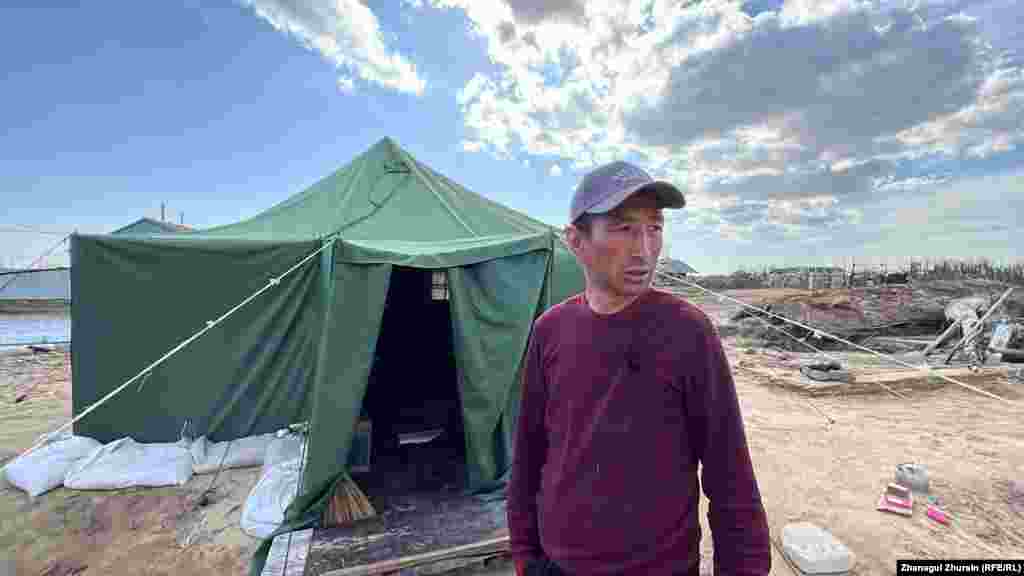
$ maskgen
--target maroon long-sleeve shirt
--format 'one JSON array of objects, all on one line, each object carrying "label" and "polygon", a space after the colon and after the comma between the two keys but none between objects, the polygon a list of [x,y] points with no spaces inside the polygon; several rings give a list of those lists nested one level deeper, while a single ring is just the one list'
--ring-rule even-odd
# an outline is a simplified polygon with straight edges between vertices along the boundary
[{"label": "maroon long-sleeve shirt", "polygon": [[[670,574],[684,572],[700,559],[699,497],[701,484],[710,501],[709,520],[713,537],[715,574],[767,575],[771,565],[769,531],[749,453],[733,379],[717,333],[704,313],[677,296],[652,289],[621,312],[603,316],[592,311],[581,294],[549,309],[534,324],[526,359],[507,505],[512,555],[518,561],[545,555],[570,574]],[[703,467],[699,482],[698,461]]]}]

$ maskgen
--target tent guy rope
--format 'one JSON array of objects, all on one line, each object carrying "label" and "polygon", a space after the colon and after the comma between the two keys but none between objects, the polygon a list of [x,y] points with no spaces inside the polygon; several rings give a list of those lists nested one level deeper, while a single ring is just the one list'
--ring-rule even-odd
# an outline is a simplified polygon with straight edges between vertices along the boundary
[{"label": "tent guy rope", "polygon": [[332,236],[325,239],[320,247],[278,276],[269,278],[267,284],[230,309],[215,320],[207,321],[205,327],[183,341],[102,398],[89,406],[77,416],[51,433],[45,434],[32,446],[18,457],[24,457],[46,444],[48,440],[64,431],[121,392],[137,380],[147,376],[155,368],[176,354],[239,310],[266,291],[279,284],[282,279],[301,267],[334,243],[337,237]]},{"label": "tent guy rope", "polygon": [[5,232],[21,232],[38,234],[42,235],[65,236],[73,234],[73,232],[61,231],[52,231],[42,230],[30,225],[13,224],[9,225],[0,225],[0,231]]},{"label": "tent guy rope", "polygon": [[[823,356],[837,362],[842,362],[842,358],[838,356],[817,348],[804,339],[801,339],[778,327],[773,325],[763,318],[755,317],[759,320],[767,327],[776,331],[813,350]],[[884,389],[895,396],[902,399],[906,399],[906,397],[900,394],[888,386],[880,382],[874,382]]]},{"label": "tent guy rope", "polygon": [[[71,235],[66,235],[57,243],[51,247],[45,252],[34,260],[27,268],[30,269],[37,267],[38,263],[48,256],[55,250],[62,245],[69,239]],[[19,277],[15,274],[0,287],[0,293],[4,290]]]}]

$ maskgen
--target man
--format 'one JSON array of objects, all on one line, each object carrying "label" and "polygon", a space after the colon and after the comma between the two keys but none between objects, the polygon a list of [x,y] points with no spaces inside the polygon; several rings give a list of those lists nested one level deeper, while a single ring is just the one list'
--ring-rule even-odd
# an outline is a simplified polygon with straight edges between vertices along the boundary
[{"label": "man", "polygon": [[[585,272],[586,291],[551,308],[536,321],[527,350],[508,501],[511,550],[518,575],[697,575],[700,557],[699,495],[701,483],[708,498],[716,574],[768,575],[771,563],[768,525],[752,466],[732,376],[717,333],[706,316],[682,298],[650,288],[662,244],[663,208],[683,208],[684,196],[674,185],[654,180],[634,165],[618,161],[598,168],[585,177],[573,197],[565,239]],[[704,467],[698,480],[698,462]]]}]

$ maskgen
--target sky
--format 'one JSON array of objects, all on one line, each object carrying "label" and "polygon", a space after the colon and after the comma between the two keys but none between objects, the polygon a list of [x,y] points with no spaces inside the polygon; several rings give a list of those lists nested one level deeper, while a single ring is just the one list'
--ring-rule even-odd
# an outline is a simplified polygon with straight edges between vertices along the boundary
[{"label": "sky", "polygon": [[[337,169],[384,137],[390,137],[419,160],[486,197],[554,225],[564,225],[573,189],[587,171],[604,162],[625,158],[686,191],[688,207],[666,213],[665,253],[707,274],[770,266],[900,264],[909,258],[986,257],[1001,263],[1021,262],[1024,233],[1024,39],[1024,5],[1013,0],[796,0],[706,1],[458,0],[324,1],[258,0],[143,3],[111,0],[80,8],[59,7],[57,2],[6,2],[0,9],[0,188],[0,266],[27,267],[70,232],[105,233],[143,217],[165,218],[201,229],[257,215]],[[63,245],[37,265],[67,264]]]}]

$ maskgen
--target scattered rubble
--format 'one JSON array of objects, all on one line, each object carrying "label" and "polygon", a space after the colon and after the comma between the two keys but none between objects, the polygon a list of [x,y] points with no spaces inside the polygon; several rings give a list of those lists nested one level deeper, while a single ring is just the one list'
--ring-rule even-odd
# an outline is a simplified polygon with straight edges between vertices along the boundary
[{"label": "scattered rubble", "polygon": [[[989,349],[995,326],[1015,326],[1014,318],[1024,318],[1024,289],[1016,289],[1006,295],[1007,286],[997,282],[981,281],[938,281],[905,285],[821,290],[790,293],[750,303],[771,313],[762,314],[747,307],[732,314],[731,321],[737,324],[738,337],[760,341],[762,345],[797,351],[806,351],[808,343],[819,349],[838,350],[849,346],[821,334],[828,333],[855,343],[870,342],[873,349],[893,353],[925,349],[929,353],[954,337],[968,355],[980,359],[994,351]],[[784,322],[770,314],[775,314],[808,326],[811,330]],[[1004,328],[996,344],[1013,342],[1004,335],[1016,329]],[[934,336],[944,330],[942,336],[936,341]]]},{"label": "scattered rubble", "polygon": [[834,360],[827,362],[822,362],[801,366],[800,370],[802,374],[814,380],[825,382],[852,382],[854,378],[850,371],[843,368],[839,362]]},{"label": "scattered rubble", "polygon": [[886,490],[881,495],[877,507],[879,511],[889,512],[903,516],[910,516],[913,514],[914,502],[913,492],[908,488],[898,483],[890,483],[886,486]]},{"label": "scattered rubble", "polygon": [[907,487],[914,492],[925,494],[929,493],[929,479],[926,467],[922,465],[910,463],[905,463],[897,465],[894,479],[896,483]]},{"label": "scattered rubble", "polygon": [[930,504],[927,509],[926,515],[937,522],[944,525],[949,525],[951,519],[943,510],[934,505]]},{"label": "scattered rubble", "polygon": [[800,522],[787,525],[783,528],[782,540],[784,553],[804,574],[820,574],[841,575],[850,571],[854,564],[854,555],[845,545],[824,529],[807,522]]}]

